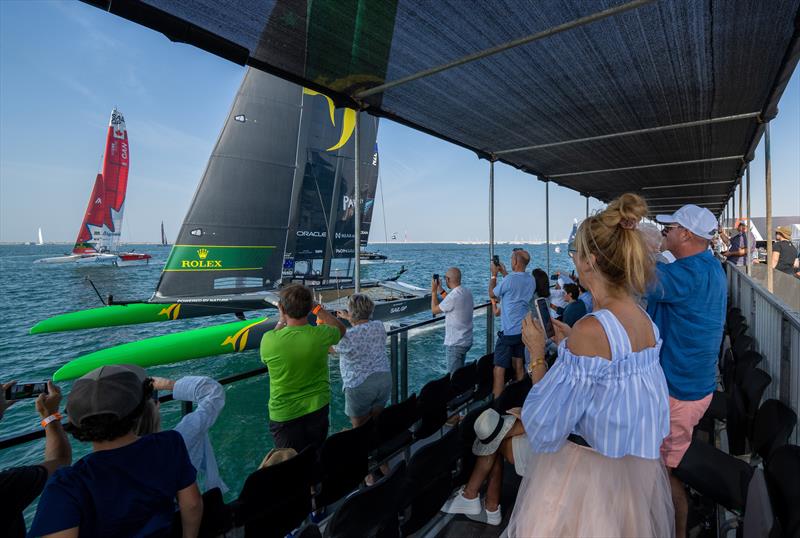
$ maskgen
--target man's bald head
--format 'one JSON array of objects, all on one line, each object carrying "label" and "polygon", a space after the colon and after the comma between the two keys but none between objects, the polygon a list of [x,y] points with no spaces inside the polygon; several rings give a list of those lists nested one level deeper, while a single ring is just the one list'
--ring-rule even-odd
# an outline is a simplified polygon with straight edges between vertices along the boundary
[{"label": "man's bald head", "polygon": [[446,276],[448,285],[451,289],[457,286],[461,285],[461,281],[462,275],[460,269],[456,267],[450,267],[446,272]]},{"label": "man's bald head", "polygon": [[512,254],[511,260],[512,262],[512,268],[514,271],[521,272],[525,270],[530,261],[530,255],[524,248],[519,250],[515,250]]}]

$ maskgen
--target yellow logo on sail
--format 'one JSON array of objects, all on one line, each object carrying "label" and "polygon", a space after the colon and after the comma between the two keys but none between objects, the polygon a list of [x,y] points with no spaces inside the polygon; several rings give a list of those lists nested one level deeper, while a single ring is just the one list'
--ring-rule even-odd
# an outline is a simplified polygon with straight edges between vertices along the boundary
[{"label": "yellow logo on sail", "polygon": [[170,306],[161,310],[158,315],[166,315],[168,320],[174,320],[178,319],[180,313],[180,309],[181,305],[179,304],[171,304]]},{"label": "yellow logo on sail", "polygon": [[254,326],[266,320],[267,318],[259,320],[244,327],[231,336],[226,337],[221,346],[231,345],[234,351],[242,351],[245,349],[249,335],[249,330]]},{"label": "yellow logo on sail", "polygon": [[198,257],[202,260],[204,260],[208,255],[208,250],[204,248],[201,248],[197,250]]},{"label": "yellow logo on sail", "polygon": [[[346,108],[344,110],[342,132],[339,141],[333,146],[327,149],[326,151],[334,151],[344,146],[350,138],[354,130],[356,121],[356,111],[352,109]],[[334,116],[335,107],[332,99],[325,95],[310,89],[303,88],[303,93],[307,95],[316,96],[318,95],[323,97],[327,100],[328,104],[331,123],[335,126],[335,114]]]},{"label": "yellow logo on sail", "polygon": [[196,250],[199,260],[181,260],[181,269],[205,269],[214,268],[223,269],[222,260],[206,260],[210,251],[205,248],[200,248]]}]

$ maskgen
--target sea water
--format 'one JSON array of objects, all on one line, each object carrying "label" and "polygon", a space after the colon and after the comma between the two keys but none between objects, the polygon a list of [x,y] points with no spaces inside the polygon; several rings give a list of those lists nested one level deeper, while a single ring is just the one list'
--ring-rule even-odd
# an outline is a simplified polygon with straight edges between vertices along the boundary
[{"label": "sea water", "polygon": [[[116,300],[146,300],[153,292],[170,249],[156,245],[137,245],[128,247],[154,256],[148,265],[122,268],[32,264],[35,259],[60,255],[69,250],[67,245],[23,246],[0,245],[0,382],[45,380],[67,361],[93,351],[154,336],[235,321],[231,315],[30,336],[27,331],[37,322],[57,314],[103,306],[90,281],[104,297],[110,293]],[[225,386],[226,406],[210,433],[223,479],[232,488],[227,500],[235,498],[248,474],[255,470],[273,444],[268,429],[269,377],[262,375]],[[429,289],[433,272],[443,276],[449,266],[458,266],[463,272],[462,284],[472,291],[477,305],[488,300],[489,260],[488,245],[430,244],[397,244],[369,246],[388,256],[387,262],[370,262],[362,266],[362,281],[392,277],[404,266],[407,270],[400,281]],[[409,395],[427,382],[447,373],[443,344],[443,323],[410,331],[408,345]],[[150,374],[174,379],[187,375],[204,375],[219,378],[261,367],[257,350],[173,364],[149,369]],[[39,419],[31,399],[13,404],[0,423],[0,438],[38,428]],[[0,468],[37,463],[42,460],[44,440],[40,440],[0,451]],[[338,362],[330,357],[331,392],[331,433],[350,426],[343,412],[344,404]],[[496,252],[509,268],[512,248],[521,246],[531,253],[532,261],[528,268],[545,267],[547,252],[546,245],[496,245]],[[466,358],[474,361],[486,352],[486,320],[485,309],[475,315],[474,345]],[[552,244],[550,250],[551,271],[572,271],[573,266],[563,245],[558,253]],[[162,406],[163,427],[172,427],[180,417],[180,405],[173,402]],[[86,454],[91,446],[73,440],[74,460]],[[430,312],[400,321],[411,322],[430,319]],[[63,393],[68,394],[71,382],[60,383]],[[30,519],[32,508],[25,514]]]}]

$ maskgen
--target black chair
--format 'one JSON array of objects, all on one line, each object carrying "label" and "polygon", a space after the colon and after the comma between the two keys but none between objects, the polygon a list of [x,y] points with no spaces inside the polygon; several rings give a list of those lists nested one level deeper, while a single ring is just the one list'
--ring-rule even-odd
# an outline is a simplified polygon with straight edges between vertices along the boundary
[{"label": "black chair", "polygon": [[768,461],[772,453],[778,448],[787,444],[797,422],[797,415],[793,410],[778,400],[771,399],[764,402],[758,410],[753,421],[753,430],[750,444],[754,455],[758,454],[764,461]]},{"label": "black chair", "polygon": [[476,362],[477,388],[473,398],[476,400],[481,400],[492,394],[493,383],[494,359],[494,353],[490,353],[483,356]]},{"label": "black chair", "polygon": [[442,437],[418,450],[410,459],[406,471],[406,478],[400,504],[400,511],[405,513],[401,526],[401,536],[408,536],[421,528],[436,515],[451,493],[451,483],[452,473],[459,455],[458,445],[459,441],[458,432],[455,427]]},{"label": "black chair", "polygon": [[256,470],[248,476],[237,500],[232,506],[235,526],[245,526],[245,536],[271,537],[282,538],[288,533],[302,524],[311,510],[311,485],[310,474],[316,458],[316,451],[311,447],[306,447],[293,458],[271,466]]},{"label": "black chair", "polygon": [[456,487],[465,484],[468,480],[475,463],[476,458],[472,452],[472,446],[476,436],[474,429],[474,424],[480,414],[490,407],[490,403],[486,402],[478,407],[473,409],[460,421],[458,426],[459,450],[459,456],[460,464],[452,480],[452,487]]},{"label": "black chair", "polygon": [[730,339],[732,343],[736,341],[740,336],[744,335],[749,327],[743,317],[734,320],[728,327],[728,332]]},{"label": "black chair", "polygon": [[420,420],[418,426],[414,431],[414,439],[422,439],[428,437],[443,427],[447,419],[447,403],[449,394],[450,382],[449,374],[437,379],[429,382],[421,389],[419,398]]},{"label": "black chair", "polygon": [[797,538],[800,534],[800,481],[800,447],[795,445],[785,445],[776,449],[766,463],[765,475],[774,514],[778,522],[779,529],[771,536],[785,538]]},{"label": "black chair", "polygon": [[398,509],[405,473],[405,462],[401,461],[398,465],[391,470],[387,475],[371,486],[360,490],[347,498],[333,515],[327,526],[325,536],[329,538],[375,537],[379,536],[389,538],[398,536],[399,532]]},{"label": "black chair", "polygon": [[[224,503],[222,494],[220,488],[216,487],[209,490],[202,495],[203,503],[203,511],[199,535],[200,538],[210,538],[218,536],[227,532],[233,527],[233,517],[231,508]],[[174,514],[171,536],[175,538],[179,538],[183,536],[182,527],[182,521],[180,517],[179,511]]]},{"label": "black chair", "polygon": [[743,454],[745,450],[745,439],[751,438],[755,417],[765,390],[771,383],[771,376],[762,370],[754,367],[743,377],[742,382],[735,387],[732,396],[729,401],[727,412],[727,426],[730,454]]},{"label": "black chair", "polygon": [[370,436],[373,426],[372,419],[359,427],[334,434],[327,438],[321,448],[319,459],[321,476],[319,493],[315,497],[315,508],[318,510],[336,501],[357,488],[369,471],[368,453]]},{"label": "black chair", "polygon": [[731,350],[732,350],[734,361],[737,362],[744,357],[746,353],[752,349],[753,344],[753,340],[750,336],[746,335],[742,335],[737,338],[735,342],[732,342]]},{"label": "black chair", "polygon": [[754,470],[745,462],[720,450],[705,442],[694,438],[679,465],[673,472],[676,477],[703,495],[731,510],[740,511],[744,509],[748,486]]},{"label": "black chair", "polygon": [[742,382],[745,375],[760,364],[764,357],[758,352],[753,350],[749,350],[735,363],[734,376],[734,380],[735,384],[741,385]]},{"label": "black chair", "polygon": [[376,460],[381,461],[390,455],[410,444],[414,440],[409,428],[419,419],[419,409],[417,395],[413,394],[404,401],[387,407],[376,417],[375,422],[374,434],[370,442],[370,450],[374,450]]},{"label": "black chair", "polygon": [[452,375],[450,379],[450,388],[447,406],[448,410],[453,410],[458,408],[473,398],[478,378],[477,375],[477,368],[476,363],[471,362],[456,370]]},{"label": "black chair", "polygon": [[307,523],[300,528],[293,536],[296,538],[322,538],[321,532],[319,528],[316,524],[311,523]]},{"label": "black chair", "polygon": [[502,414],[509,409],[522,406],[526,398],[528,393],[532,387],[532,381],[527,375],[521,380],[507,385],[492,405],[496,411]]}]

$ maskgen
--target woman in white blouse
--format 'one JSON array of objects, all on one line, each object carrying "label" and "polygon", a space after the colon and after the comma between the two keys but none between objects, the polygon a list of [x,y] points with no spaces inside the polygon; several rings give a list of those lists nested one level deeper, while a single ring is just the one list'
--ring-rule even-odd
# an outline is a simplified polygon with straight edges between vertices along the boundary
[{"label": "woman in white blouse", "polygon": [[351,327],[340,341],[334,348],[340,357],[340,368],[345,396],[345,411],[353,426],[357,427],[382,411],[391,394],[391,385],[392,381],[390,367],[386,352],[386,332],[382,322],[371,320],[374,309],[374,302],[365,294],[355,294],[349,297],[348,311],[340,311],[336,314],[350,323]]}]

